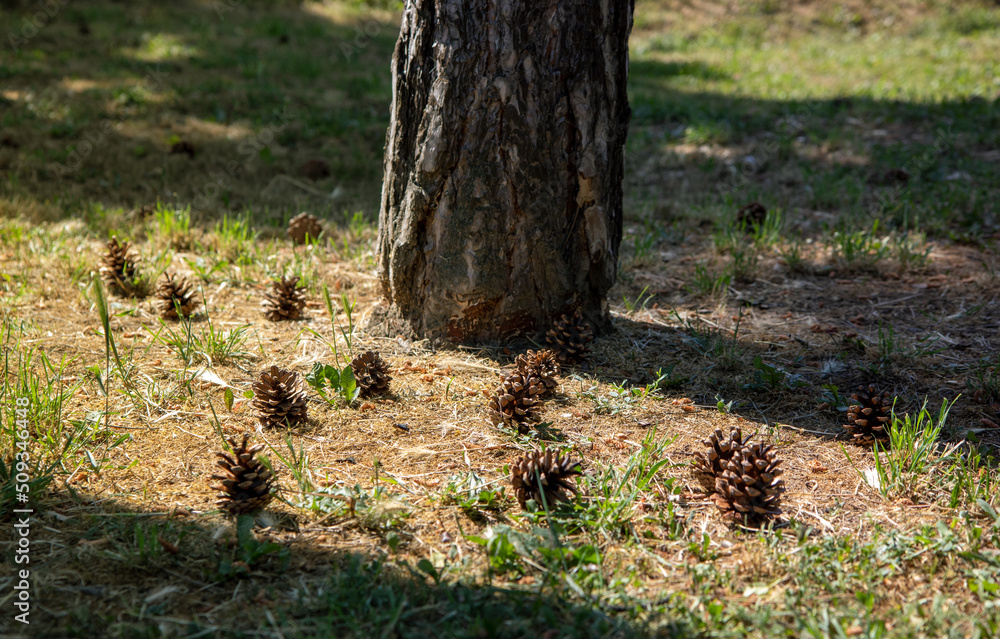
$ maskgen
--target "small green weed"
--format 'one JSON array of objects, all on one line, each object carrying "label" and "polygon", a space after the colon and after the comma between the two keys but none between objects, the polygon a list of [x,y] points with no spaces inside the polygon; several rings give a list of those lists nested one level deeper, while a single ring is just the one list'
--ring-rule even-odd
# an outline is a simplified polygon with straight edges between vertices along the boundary
[{"label": "small green weed", "polygon": [[[450,477],[444,493],[444,503],[452,503],[459,506],[467,515],[474,518],[478,515],[480,510],[498,510],[505,500],[505,485],[498,488],[491,487],[497,482],[488,482],[471,470],[464,473]],[[509,473],[505,472],[504,482]]]},{"label": "small green weed", "polygon": [[774,390],[783,389],[792,390],[809,384],[801,375],[790,373],[783,368],[764,362],[761,356],[757,354],[753,361],[752,381],[744,385],[744,388],[758,390]]},{"label": "small green weed", "polygon": [[896,333],[891,323],[879,320],[875,344],[877,357],[866,366],[870,375],[879,375],[892,368],[895,363],[901,360],[910,361],[937,354],[947,348],[935,346],[940,339],[939,335],[930,335],[922,338],[912,345],[905,343]]},{"label": "small green weed", "polygon": [[748,231],[752,231],[752,240],[754,245],[760,249],[764,249],[772,247],[781,241],[784,224],[784,213],[779,209],[772,209],[767,211],[762,224],[752,223],[749,229],[745,227],[748,222],[744,222],[739,230],[744,234]]},{"label": "small green weed", "polygon": [[256,241],[260,233],[252,229],[251,213],[248,211],[231,219],[227,213],[216,225],[212,233],[209,244],[213,251],[221,258],[232,264],[247,266],[253,264],[256,250]]},{"label": "small green weed", "polygon": [[580,393],[579,396],[591,400],[595,405],[594,413],[615,415],[625,411],[631,407],[640,405],[645,399],[659,395],[660,388],[669,388],[684,383],[684,379],[673,378],[672,373],[674,367],[670,366],[665,373],[662,368],[657,371],[657,379],[650,383],[643,386],[629,386],[627,381],[613,385],[606,395],[599,394],[595,385]]},{"label": "small green weed", "polygon": [[832,247],[834,259],[838,266],[847,271],[873,268],[882,260],[891,255],[891,248],[888,238],[878,238],[879,220],[874,220],[871,230],[843,231],[836,231],[833,235]]},{"label": "small green weed", "polygon": [[180,209],[172,209],[158,201],[154,215],[153,235],[163,239],[172,248],[176,250],[189,250],[193,245],[193,235],[191,229],[191,211],[190,206]]},{"label": "small green weed", "polygon": [[647,293],[649,286],[647,285],[640,293],[634,301],[630,300],[627,296],[623,296],[623,302],[628,313],[632,313],[638,310],[646,310],[646,307],[655,295]]},{"label": "small green weed", "polygon": [[715,233],[713,239],[717,251],[731,258],[728,267],[728,272],[732,279],[739,282],[748,282],[753,280],[761,257],[760,252],[756,238],[757,234],[772,233],[776,231],[772,228],[754,226],[754,240],[749,239],[743,229],[735,227],[729,227]]},{"label": "small green weed", "polygon": [[[677,438],[667,438],[657,441],[657,432],[654,427],[645,436],[638,451],[631,456],[623,469],[610,465],[594,476],[584,475],[580,480],[583,492],[591,498],[576,500],[573,505],[572,519],[579,525],[606,541],[615,540],[633,534],[635,512],[638,502],[657,485],[660,496],[678,493],[681,486],[675,485],[674,478],[658,477],[659,473],[671,463],[665,453],[666,449]],[[667,501],[655,516],[675,539],[680,532],[680,522],[676,519],[672,501]]]},{"label": "small green weed", "polygon": [[[332,333],[332,340],[328,340],[311,328],[304,329],[319,341],[326,342],[334,356],[334,364],[338,366],[342,363],[346,365],[350,363],[353,350],[352,346],[354,330],[353,314],[356,307],[356,300],[348,300],[346,294],[341,294],[340,300],[340,306],[346,318],[347,324],[347,329],[337,321],[338,309],[334,306],[333,299],[328,288],[324,283],[323,290],[323,297],[330,318]],[[342,352],[338,343],[342,339],[346,349]],[[340,332],[340,338],[338,338],[338,328]]]},{"label": "small green weed", "polygon": [[[382,534],[402,526],[412,510],[411,506],[389,492],[386,487],[377,483],[372,489],[365,489],[357,485],[350,486],[341,482],[335,485],[317,486],[312,473],[309,456],[301,445],[297,451],[290,437],[285,436],[285,444],[288,450],[287,455],[272,447],[271,451],[289,470],[298,487],[297,498],[291,501],[279,495],[281,499],[291,507],[305,509],[316,513],[355,518],[362,527]],[[382,482],[397,483],[392,478],[382,477]],[[261,459],[270,467],[269,462]],[[377,459],[374,465],[378,468]]]},{"label": "small green weed", "polygon": [[221,257],[209,258],[198,256],[193,259],[189,258],[184,258],[185,263],[191,268],[206,286],[212,282],[212,276],[216,273],[224,270],[229,267],[229,262]]},{"label": "small green weed", "polygon": [[277,558],[283,568],[287,565],[290,558],[290,551],[285,547],[273,541],[266,539],[258,540],[253,533],[254,516],[244,514],[237,517],[237,543],[232,553],[223,557],[220,561],[216,577],[221,580],[237,577],[248,576],[252,568],[266,558],[273,555]]},{"label": "small green weed", "polygon": [[793,273],[804,274],[810,274],[815,270],[803,255],[802,242],[798,240],[793,240],[780,247],[777,251],[778,255],[789,270]]},{"label": "small green weed", "polygon": [[915,418],[907,413],[901,418],[893,411],[889,429],[890,439],[886,450],[875,449],[875,474],[870,477],[861,472],[862,478],[887,499],[909,498],[915,501],[925,500],[951,478],[947,469],[953,469],[959,458],[956,454],[957,445],[946,448],[942,453],[939,449],[939,439],[950,409],[954,402],[943,401],[936,420],[927,409],[926,400]]},{"label": "small green weed", "polygon": [[707,266],[703,262],[695,265],[693,278],[685,284],[685,289],[691,293],[697,295],[709,296],[715,298],[724,297],[727,292],[731,282],[731,275],[724,273],[715,273],[708,270]]},{"label": "small green weed", "polygon": [[741,353],[739,342],[739,332],[743,314],[742,306],[738,313],[731,338],[726,336],[721,329],[706,324],[705,328],[689,319],[684,319],[674,310],[673,317],[682,324],[684,332],[682,339],[700,353],[708,358],[717,360],[717,364],[726,370],[730,370],[738,366]]},{"label": "small green weed", "polygon": [[252,334],[251,328],[249,324],[236,327],[230,330],[216,329],[210,317],[206,317],[206,326],[196,333],[192,329],[192,318],[182,318],[178,321],[180,329],[176,331],[168,324],[160,318],[161,329],[156,336],[166,332],[159,340],[172,351],[188,366],[200,360],[205,362],[210,367],[217,363],[236,363],[254,358],[253,354],[246,348],[246,344]]},{"label": "small green weed", "polygon": [[975,401],[984,404],[991,404],[1000,402],[1000,359],[994,361],[983,359],[973,369],[965,383]]},{"label": "small green weed", "polygon": [[933,247],[927,242],[925,234],[914,231],[910,231],[899,234],[894,234],[890,239],[889,249],[892,257],[898,264],[902,271],[910,271],[926,268],[930,263],[930,255]]},{"label": "small green weed", "polygon": [[839,392],[839,388],[833,384],[824,384],[822,387],[824,391],[820,399],[839,412],[847,412],[849,405],[849,398],[845,399]]},{"label": "small green weed", "polygon": [[[357,386],[352,367],[348,364],[341,369],[331,365],[315,362],[311,371],[305,378],[308,384],[326,401],[333,404],[337,398],[346,405],[350,405],[360,394],[361,388]],[[327,395],[328,391],[332,391],[333,397]]]}]

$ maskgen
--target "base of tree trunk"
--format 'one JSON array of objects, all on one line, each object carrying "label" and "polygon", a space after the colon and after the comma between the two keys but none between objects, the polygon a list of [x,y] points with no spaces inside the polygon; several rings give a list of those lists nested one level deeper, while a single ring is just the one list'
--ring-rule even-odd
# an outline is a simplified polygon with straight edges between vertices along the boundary
[{"label": "base of tree trunk", "polygon": [[[417,327],[395,306],[383,300],[377,302],[370,308],[361,328],[368,334],[374,337],[401,338],[408,340],[430,339],[437,347],[465,343],[467,340],[457,339],[448,335],[427,335],[422,329]],[[546,344],[545,332],[552,326],[537,327],[533,325],[504,332],[497,332],[495,338],[487,340],[476,340],[480,344],[491,343],[515,348],[530,347]],[[616,328],[609,312],[605,308],[603,313],[594,316],[584,315],[584,321],[589,323],[595,335],[605,336],[616,332]],[[565,314],[569,318],[576,310],[569,306]]]},{"label": "base of tree trunk", "polygon": [[623,154],[630,114],[627,96],[628,38],[632,25],[632,0],[599,4],[580,0],[552,3],[497,3],[490,0],[406,0],[394,57],[392,118],[387,136],[382,203],[376,252],[383,298],[393,306],[386,315],[389,332],[458,343],[497,343],[544,334],[562,315],[581,313],[595,335],[611,327],[606,296],[616,278],[622,231]]}]

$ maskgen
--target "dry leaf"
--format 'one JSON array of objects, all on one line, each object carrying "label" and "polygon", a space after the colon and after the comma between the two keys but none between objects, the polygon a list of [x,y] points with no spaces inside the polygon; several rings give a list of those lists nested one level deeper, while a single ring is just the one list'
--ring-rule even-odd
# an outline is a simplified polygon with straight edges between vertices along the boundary
[{"label": "dry leaf", "polygon": [[230,387],[225,380],[206,368],[203,368],[194,374],[194,379],[199,379],[206,384],[205,388],[210,388],[211,383],[224,388],[228,388]]},{"label": "dry leaf", "polygon": [[165,551],[171,554],[176,554],[179,552],[179,548],[175,545],[165,540],[162,536],[158,536],[158,541]]}]

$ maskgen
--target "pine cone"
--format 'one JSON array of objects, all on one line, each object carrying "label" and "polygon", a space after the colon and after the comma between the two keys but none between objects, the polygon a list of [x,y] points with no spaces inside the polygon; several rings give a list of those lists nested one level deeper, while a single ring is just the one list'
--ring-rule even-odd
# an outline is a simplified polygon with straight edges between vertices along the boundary
[{"label": "pine cone", "polygon": [[891,419],[891,409],[892,403],[889,399],[888,393],[879,393],[874,385],[862,386],[850,396],[856,403],[848,407],[847,416],[848,423],[843,426],[852,436],[852,441],[861,445],[870,446],[876,443],[885,445],[890,439],[888,425]]},{"label": "pine cone", "polygon": [[188,318],[199,305],[199,301],[188,282],[182,277],[174,278],[168,271],[164,280],[157,289],[157,296],[160,300],[158,306],[161,316],[166,319],[179,320],[178,308],[181,316]]},{"label": "pine cone", "polygon": [[288,425],[293,426],[306,419],[307,411],[307,398],[300,376],[295,372],[281,369],[272,365],[269,370],[261,373],[259,380],[252,385],[254,395],[252,405],[257,411],[257,417],[263,427]]},{"label": "pine cone", "polygon": [[758,524],[767,517],[780,514],[780,497],[784,489],[783,481],[779,477],[782,472],[778,467],[781,462],[777,460],[772,446],[759,443],[742,446],[735,450],[730,460],[725,464],[725,468],[716,479],[715,487],[716,493],[715,501],[719,509],[733,519],[745,522],[750,525]]},{"label": "pine cone", "polygon": [[538,378],[544,386],[544,394],[552,393],[558,385],[557,378],[561,372],[556,353],[548,349],[544,349],[537,352],[529,349],[526,354],[518,355],[515,360],[515,365],[518,371],[524,375]]},{"label": "pine cone", "polygon": [[494,425],[504,424],[509,425],[516,425],[521,434],[528,431],[527,423],[539,421],[538,409],[541,403],[540,396],[544,390],[544,385],[539,378],[525,375],[520,372],[513,372],[503,378],[500,386],[494,393],[489,402],[488,410],[491,421]]},{"label": "pine cone", "polygon": [[169,152],[171,155],[176,154],[187,154],[190,158],[194,158],[196,153],[193,144],[187,141],[179,141],[172,144]]},{"label": "pine cone", "polygon": [[219,483],[210,485],[213,489],[221,491],[218,497],[217,506],[235,515],[247,513],[265,507],[273,498],[271,490],[274,479],[269,470],[256,458],[256,454],[264,448],[264,444],[257,444],[248,448],[249,434],[244,434],[242,443],[238,444],[234,438],[225,438],[234,450],[232,456],[221,451],[214,454],[221,459],[216,462],[225,475],[212,474],[211,478]]},{"label": "pine cone", "polygon": [[120,244],[115,236],[106,244],[106,252],[102,258],[99,271],[109,291],[121,297],[145,297],[148,293],[145,282],[140,276],[138,270],[138,259],[131,250],[131,244],[127,241]]},{"label": "pine cone", "polygon": [[750,202],[739,209],[736,216],[737,225],[752,233],[754,225],[758,226],[762,226],[766,219],[767,212],[765,207],[757,202]]},{"label": "pine cone", "polygon": [[271,291],[265,293],[265,298],[261,305],[266,318],[273,321],[294,320],[300,318],[301,310],[306,306],[304,288],[296,286],[300,277],[295,276],[273,281]]},{"label": "pine cone", "polygon": [[728,436],[724,436],[722,430],[718,429],[707,439],[703,443],[708,449],[704,454],[699,452],[694,453],[693,473],[700,483],[709,493],[715,489],[716,478],[722,474],[735,452],[744,446],[751,436],[743,438],[741,428],[734,428]]},{"label": "pine cone", "polygon": [[357,385],[361,389],[360,396],[367,397],[388,392],[391,379],[389,375],[389,366],[376,351],[369,350],[362,353],[351,361],[351,366]]},{"label": "pine cone", "polygon": [[579,461],[572,460],[567,456],[553,455],[552,449],[548,449],[543,453],[539,451],[530,452],[513,464],[511,480],[514,494],[523,510],[528,500],[535,500],[539,507],[543,508],[542,494],[544,494],[545,502],[550,508],[558,502],[569,500],[567,492],[577,493],[577,489],[569,478],[582,473]]},{"label": "pine cone", "polygon": [[329,165],[325,160],[317,158],[312,158],[303,163],[300,168],[300,172],[302,176],[314,181],[326,178],[331,175],[331,170]]},{"label": "pine cone", "polygon": [[322,232],[322,228],[317,218],[309,213],[303,212],[291,219],[288,228],[288,235],[296,245],[300,245],[306,242],[307,237],[314,241],[319,238]]},{"label": "pine cone", "polygon": [[584,322],[579,308],[570,320],[564,314],[555,323],[554,328],[546,332],[546,341],[552,349],[556,351],[559,362],[566,365],[572,365],[583,362],[589,349],[587,345],[594,338],[589,323]]}]

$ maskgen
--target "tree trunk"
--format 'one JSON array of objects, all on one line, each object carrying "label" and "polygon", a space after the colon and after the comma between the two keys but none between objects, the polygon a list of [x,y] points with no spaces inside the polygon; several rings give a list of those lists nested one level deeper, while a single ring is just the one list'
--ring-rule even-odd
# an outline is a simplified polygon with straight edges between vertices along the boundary
[{"label": "tree trunk", "polygon": [[623,152],[630,113],[627,99],[628,39],[632,24],[633,0],[407,0],[392,63],[393,85],[392,121],[388,130],[378,244],[379,277],[390,317],[402,321],[412,335],[461,342],[495,341],[548,328],[556,317],[580,309],[597,333],[611,326],[605,296],[615,280],[622,229]]}]

